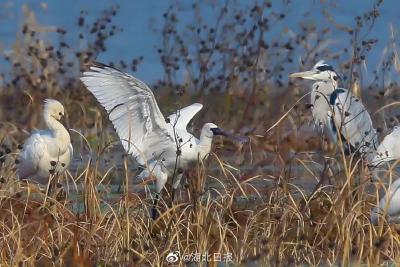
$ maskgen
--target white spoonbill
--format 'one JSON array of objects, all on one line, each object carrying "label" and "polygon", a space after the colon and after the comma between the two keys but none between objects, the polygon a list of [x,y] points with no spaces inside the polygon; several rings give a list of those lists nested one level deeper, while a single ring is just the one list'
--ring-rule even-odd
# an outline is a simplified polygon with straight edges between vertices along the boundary
[{"label": "white spoonbill", "polygon": [[151,89],[146,84],[132,76],[109,66],[99,63],[94,63],[90,65],[90,71],[84,72],[81,80],[88,89],[106,110],[126,152],[134,157],[137,162],[147,167],[139,174],[139,178],[145,178],[151,175],[156,178],[156,202],[169,177],[174,179],[172,188],[176,189],[182,176],[182,170],[186,169],[190,163],[195,162],[200,158],[204,158],[211,150],[213,136],[218,135],[230,136],[246,143],[245,137],[237,137],[222,130],[212,123],[207,123],[203,126],[199,140],[188,132],[186,128],[191,119],[202,109],[202,104],[196,103],[184,108],[165,118],[161,112]]},{"label": "white spoonbill", "polygon": [[64,116],[64,108],[62,104],[56,100],[52,99],[46,99],[44,102],[44,106],[43,117],[48,129],[34,132],[25,142],[19,156],[19,163],[17,169],[17,173],[20,180],[28,180],[42,184],[46,184],[51,174],[58,174],[64,172],[71,162],[73,154],[73,148],[71,143],[70,136],[68,132],[59,120]]}]

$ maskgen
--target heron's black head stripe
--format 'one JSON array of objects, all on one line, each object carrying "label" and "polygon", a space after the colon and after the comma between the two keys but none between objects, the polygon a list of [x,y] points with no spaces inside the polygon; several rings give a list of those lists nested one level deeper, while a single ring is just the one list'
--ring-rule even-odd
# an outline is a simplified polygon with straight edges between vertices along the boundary
[{"label": "heron's black head stripe", "polygon": [[334,71],[333,67],[329,65],[320,65],[322,66],[318,66],[316,69],[322,72],[325,71]]}]

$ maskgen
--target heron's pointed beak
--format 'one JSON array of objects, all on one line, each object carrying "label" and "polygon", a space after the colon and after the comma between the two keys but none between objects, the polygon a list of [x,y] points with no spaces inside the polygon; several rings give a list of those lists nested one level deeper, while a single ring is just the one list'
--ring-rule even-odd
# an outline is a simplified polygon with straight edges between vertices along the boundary
[{"label": "heron's pointed beak", "polygon": [[315,75],[317,74],[314,70],[310,70],[310,71],[299,72],[290,74],[289,77],[292,78],[301,78],[305,79],[316,80]]},{"label": "heron's pointed beak", "polygon": [[211,131],[212,131],[214,135],[222,135],[229,138],[239,142],[243,144],[246,144],[250,142],[250,138],[247,136],[242,136],[236,135],[226,131],[219,128],[212,128]]}]

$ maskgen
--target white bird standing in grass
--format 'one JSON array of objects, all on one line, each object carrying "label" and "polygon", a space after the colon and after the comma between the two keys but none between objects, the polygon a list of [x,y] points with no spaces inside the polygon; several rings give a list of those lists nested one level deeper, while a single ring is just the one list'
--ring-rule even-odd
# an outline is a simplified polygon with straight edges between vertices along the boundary
[{"label": "white bird standing in grass", "polygon": [[73,154],[73,148],[71,143],[70,136],[68,132],[59,120],[64,116],[64,108],[62,104],[56,100],[52,99],[46,99],[44,102],[44,106],[43,117],[48,129],[34,132],[25,142],[19,157],[19,162],[17,170],[19,179],[24,180],[28,180],[42,184],[46,184],[51,174],[58,174],[64,172],[71,162]]},{"label": "white bird standing in grass", "polygon": [[[372,212],[371,219],[372,223],[377,224],[378,222],[379,215],[386,216],[389,222],[393,222],[400,223],[400,179],[396,179],[389,187],[384,197],[381,198],[379,202],[377,207],[374,208]],[[385,162],[388,162],[400,159],[400,126],[396,126],[391,133],[386,136],[378,147],[376,154],[372,161],[370,165],[371,168],[376,168],[380,166]],[[376,177],[377,175],[374,173]]]},{"label": "white bird standing in grass", "polygon": [[[207,123],[203,126],[199,140],[188,132],[186,128],[191,119],[202,109],[202,105],[198,103],[193,104],[177,111],[165,119],[158,106],[153,93],[146,84],[130,75],[100,63],[95,63],[90,66],[90,71],[84,72],[81,80],[87,88],[97,99],[106,110],[126,152],[134,157],[139,164],[146,167],[139,175],[140,179],[153,175],[156,179],[156,204],[160,193],[169,178],[173,178],[173,189],[178,188],[184,170],[192,163],[205,157],[211,150],[213,136],[218,135],[232,136],[242,141],[241,137],[235,137],[221,130],[214,123]],[[153,218],[157,215],[153,212]]]},{"label": "white bird standing in grass", "polygon": [[362,102],[347,89],[338,88],[338,81],[341,77],[334,71],[333,67],[327,64],[323,61],[319,61],[312,70],[291,74],[290,77],[297,77],[312,80],[316,82],[312,85],[311,98],[311,102],[312,114],[316,125],[322,128],[328,128],[334,141],[338,142],[340,138],[344,146],[344,151],[348,154],[357,152],[365,156],[369,161],[373,157],[378,141],[376,131],[372,125],[372,121]]}]

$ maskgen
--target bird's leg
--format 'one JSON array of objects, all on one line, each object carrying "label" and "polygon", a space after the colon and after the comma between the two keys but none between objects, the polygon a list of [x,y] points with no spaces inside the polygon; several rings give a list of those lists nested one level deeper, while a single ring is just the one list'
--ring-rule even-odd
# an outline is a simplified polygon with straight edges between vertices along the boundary
[{"label": "bird's leg", "polygon": [[50,197],[53,191],[53,182],[54,178],[52,176],[49,182],[48,189],[48,191],[46,192],[47,198],[49,195]]},{"label": "bird's leg", "polygon": [[159,199],[160,193],[156,193],[155,196],[154,200],[153,201],[153,205],[151,211],[151,215],[153,220],[156,220],[158,218],[159,214],[157,207],[157,206]]},{"label": "bird's leg", "polygon": [[52,160],[51,162],[50,160],[50,166],[51,166],[49,170],[49,175],[50,173],[48,185],[46,193],[46,196],[45,201],[49,195],[50,197],[52,193],[54,189],[52,189],[56,186],[54,186],[54,182],[56,175],[56,168],[57,162]]},{"label": "bird's leg", "polygon": [[321,185],[333,185],[333,183],[331,179],[332,176],[333,178],[333,171],[331,167],[331,162],[330,164],[329,160],[325,159],[324,166],[324,168],[322,172],[321,173],[321,182],[320,180]]},{"label": "bird's leg", "polygon": [[57,198],[59,190],[58,191],[59,186],[59,182],[58,184],[59,178],[58,180],[59,176],[57,172],[54,177],[53,182],[52,188],[54,188],[54,193],[53,191],[54,198]]},{"label": "bird's leg", "polygon": [[315,187],[311,194],[312,195],[322,186],[324,185],[326,180],[328,179],[329,184],[331,184],[330,177],[327,173],[327,172],[330,168],[330,166],[329,162],[325,159],[324,166],[323,170],[322,170],[320,179],[316,186]]},{"label": "bird's leg", "polygon": [[321,130],[320,134],[321,140],[322,149],[323,155],[322,153],[322,158],[324,162],[324,167],[321,173],[320,179],[315,187],[313,191],[313,193],[321,186],[325,183],[328,178],[328,183],[331,184],[330,176],[325,174],[330,167],[328,160],[326,159],[324,155],[326,153],[327,147],[325,146],[329,146],[327,137],[325,131]]},{"label": "bird's leg", "polygon": [[47,198],[50,196],[53,189],[52,187],[53,187],[52,183],[54,178],[54,176],[55,175],[51,174],[50,173],[49,180],[46,186],[45,190],[44,194],[45,193],[43,205],[45,205],[47,201]]},{"label": "bird's leg", "polygon": [[[67,196],[67,192],[64,190],[64,186],[60,183],[60,181],[58,174],[56,180],[55,184],[56,188],[56,193],[55,197],[57,201],[61,201],[66,200]],[[61,175],[60,173],[59,175]]]},{"label": "bird's leg", "polygon": [[174,188],[172,188],[171,197],[171,205],[172,207],[174,202],[176,189]]},{"label": "bird's leg", "polygon": [[326,137],[326,136],[325,132],[322,132],[321,135],[321,147],[323,152],[325,153],[329,148],[329,143]]},{"label": "bird's leg", "polygon": [[174,180],[172,187],[172,191],[171,195],[172,203],[174,202],[175,198],[176,191],[177,191],[181,181],[183,174],[183,170],[178,170],[179,173],[178,174],[175,178],[175,182]]},{"label": "bird's leg", "polygon": [[160,194],[163,188],[164,188],[168,178],[168,173],[164,171],[163,170],[161,166],[162,165],[156,165],[153,169],[152,176],[153,174],[156,178],[156,193],[155,198],[153,203],[152,216],[153,220],[157,219],[158,215],[157,205],[160,197]]},{"label": "bird's leg", "polygon": [[59,182],[59,177],[60,173],[56,172],[53,176],[50,187],[51,191],[52,192],[49,192],[52,197],[58,201],[62,199],[62,192],[63,188],[61,184]]}]

